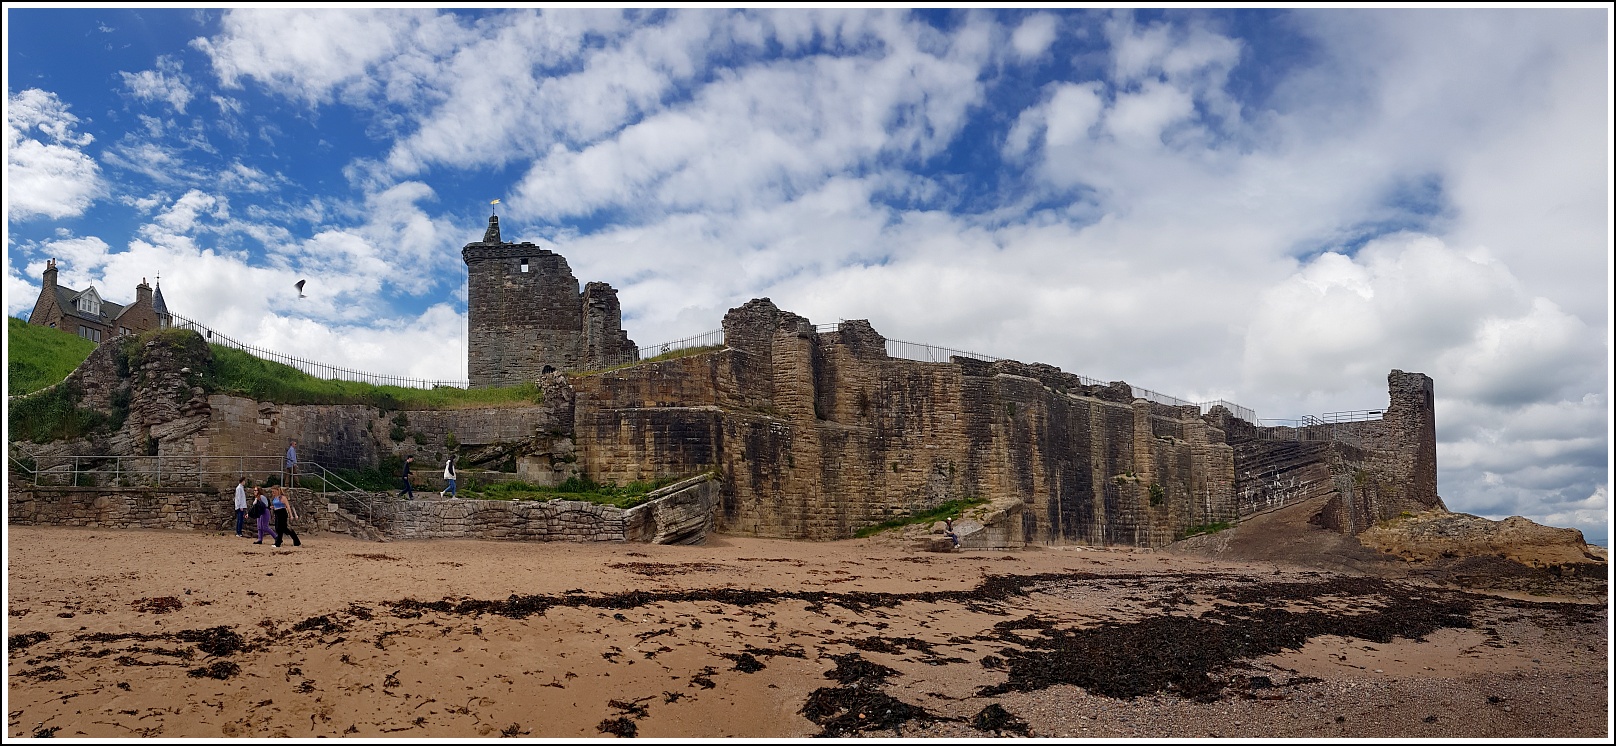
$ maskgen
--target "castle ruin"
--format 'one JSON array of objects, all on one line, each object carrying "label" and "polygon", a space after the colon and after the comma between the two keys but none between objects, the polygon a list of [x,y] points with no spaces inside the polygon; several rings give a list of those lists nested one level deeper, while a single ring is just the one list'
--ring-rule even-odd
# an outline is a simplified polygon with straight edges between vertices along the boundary
[{"label": "castle ruin", "polygon": [[468,268],[468,384],[473,388],[528,383],[554,370],[576,371],[598,369],[638,360],[638,349],[621,328],[621,310],[615,289],[605,282],[590,282],[581,290],[564,257],[529,242],[502,242],[498,216],[491,216],[483,241],[466,244],[461,253]]}]

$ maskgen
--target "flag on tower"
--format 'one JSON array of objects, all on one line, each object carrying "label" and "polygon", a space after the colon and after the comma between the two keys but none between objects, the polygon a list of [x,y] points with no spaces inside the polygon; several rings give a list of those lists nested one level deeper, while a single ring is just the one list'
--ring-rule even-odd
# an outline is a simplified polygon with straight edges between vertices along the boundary
[{"label": "flag on tower", "polygon": [[493,199],[490,204],[496,204],[500,203],[500,199]]}]

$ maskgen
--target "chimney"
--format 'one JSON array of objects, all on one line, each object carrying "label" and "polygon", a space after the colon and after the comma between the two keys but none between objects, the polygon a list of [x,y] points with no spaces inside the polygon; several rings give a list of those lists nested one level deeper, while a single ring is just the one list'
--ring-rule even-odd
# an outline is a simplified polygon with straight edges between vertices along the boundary
[{"label": "chimney", "polygon": [[54,258],[49,258],[43,274],[43,284],[46,289],[54,288],[57,283],[58,270]]},{"label": "chimney", "polygon": [[142,282],[136,287],[136,305],[148,307],[152,307],[152,288],[147,283],[145,278],[142,278]]}]

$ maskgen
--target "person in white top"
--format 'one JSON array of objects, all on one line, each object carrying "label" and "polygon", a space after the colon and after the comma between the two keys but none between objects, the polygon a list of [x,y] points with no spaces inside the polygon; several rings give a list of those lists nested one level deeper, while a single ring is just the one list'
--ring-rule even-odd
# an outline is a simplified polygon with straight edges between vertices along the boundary
[{"label": "person in white top", "polygon": [[452,499],[458,499],[456,488],[456,479],[455,458],[452,454],[447,460],[445,464],[443,476],[446,483],[446,491],[440,492],[440,496],[448,495]]},{"label": "person in white top", "polygon": [[243,536],[244,521],[248,507],[245,488],[246,476],[239,479],[235,489],[234,505],[235,509],[235,534],[239,537]]}]

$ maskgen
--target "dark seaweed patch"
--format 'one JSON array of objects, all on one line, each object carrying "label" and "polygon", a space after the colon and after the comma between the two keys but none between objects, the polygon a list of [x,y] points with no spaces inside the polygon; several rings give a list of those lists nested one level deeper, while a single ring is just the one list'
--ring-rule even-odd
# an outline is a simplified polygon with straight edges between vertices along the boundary
[{"label": "dark seaweed patch", "polygon": [[187,671],[187,676],[195,678],[209,678],[221,680],[226,680],[240,673],[240,666],[234,662],[226,661],[218,661],[208,666],[196,668]]},{"label": "dark seaweed patch", "polygon": [[242,637],[227,626],[217,626],[205,629],[180,631],[177,636],[180,640],[195,643],[198,649],[210,656],[219,657],[231,655],[242,650],[244,646]]},{"label": "dark seaweed patch", "polygon": [[971,718],[970,723],[973,728],[983,731],[990,731],[995,733],[1010,732],[1024,736],[1028,735],[1028,724],[1010,713],[999,704],[995,703],[989,705]]},{"label": "dark seaweed patch", "polygon": [[621,716],[604,720],[597,726],[597,731],[610,734],[622,738],[632,738],[636,736],[637,726],[634,721],[626,717]]},{"label": "dark seaweed patch", "polygon": [[140,612],[147,612],[160,614],[175,611],[182,608],[182,602],[176,597],[153,597],[151,598],[144,598],[131,602],[131,607]]},{"label": "dark seaweed patch", "polygon": [[13,635],[8,636],[7,641],[8,649],[12,651],[21,651],[35,644],[49,639],[50,635],[44,632],[36,631],[32,632]]}]

